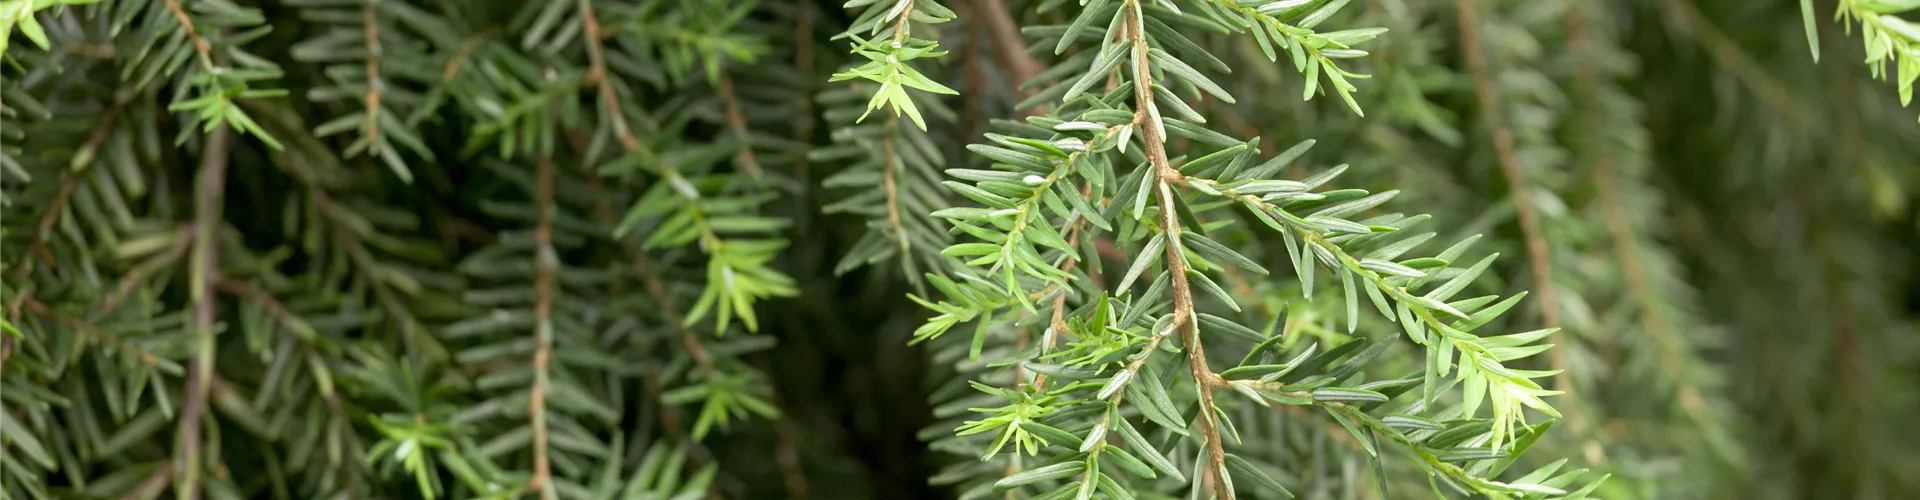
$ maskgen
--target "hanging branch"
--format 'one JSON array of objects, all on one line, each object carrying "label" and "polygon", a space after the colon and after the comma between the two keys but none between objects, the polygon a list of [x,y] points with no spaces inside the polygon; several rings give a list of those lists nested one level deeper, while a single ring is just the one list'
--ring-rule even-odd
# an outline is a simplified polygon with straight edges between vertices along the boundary
[{"label": "hanging branch", "polygon": [[535,334],[536,342],[533,357],[533,383],[530,389],[528,412],[532,429],[534,473],[527,487],[545,500],[554,499],[556,488],[550,484],[549,443],[545,396],[549,381],[549,365],[553,349],[552,313],[555,290],[555,275],[558,256],[553,247],[553,213],[555,206],[552,160],[543,157],[538,160],[536,176],[537,188],[536,198],[537,224],[535,230]]},{"label": "hanging branch", "polygon": [[[1491,137],[1497,160],[1510,191],[1524,239],[1534,284],[1533,288],[1539,299],[1542,322],[1547,327],[1558,327],[1560,310],[1557,298],[1557,288],[1552,279],[1552,265],[1527,178],[1515,157],[1512,134],[1507,127],[1495,83],[1478,35],[1477,0],[1455,0],[1457,26],[1460,31],[1461,49],[1474,82],[1476,98]],[[1573,389],[1562,350],[1553,350],[1550,354],[1553,368],[1561,371],[1555,378],[1558,390],[1569,391]],[[1559,333],[1554,333],[1551,342],[1562,345],[1565,341]]]},{"label": "hanging branch", "polygon": [[220,279],[217,230],[221,225],[221,208],[228,154],[228,132],[225,126],[217,126],[206,136],[202,151],[202,160],[197,187],[193,260],[190,266],[195,342],[195,353],[190,362],[190,374],[179,418],[179,450],[174,460],[177,489],[186,500],[197,500],[201,493],[201,475],[205,467],[201,453],[202,416],[207,406],[209,392],[213,383],[215,358],[215,329],[217,297],[213,287]]},{"label": "hanging branch", "polygon": [[741,142],[736,160],[741,168],[753,179],[761,179],[761,174],[751,146],[752,143],[745,117],[740,110],[731,77],[726,70],[720,70],[717,91],[722,104],[726,123],[729,129]]},{"label": "hanging branch", "polygon": [[1165,239],[1166,268],[1171,281],[1173,301],[1173,321],[1168,329],[1181,332],[1199,400],[1201,429],[1205,437],[1208,481],[1218,498],[1228,500],[1234,499],[1234,492],[1221,476],[1226,461],[1214,408],[1213,388],[1220,385],[1219,377],[1208,368],[1196,318],[1172,185],[1184,183],[1186,178],[1172,167],[1165,152],[1165,133],[1161,128],[1161,118],[1148,112],[1155,107],[1148,55],[1151,49],[1144,34],[1144,22],[1138,0],[1130,0],[1122,9],[1129,10],[1125,17],[1125,41],[1132,46],[1135,114],[1133,124],[1142,130],[1145,151],[1153,170],[1161,216],[1161,233]]}]

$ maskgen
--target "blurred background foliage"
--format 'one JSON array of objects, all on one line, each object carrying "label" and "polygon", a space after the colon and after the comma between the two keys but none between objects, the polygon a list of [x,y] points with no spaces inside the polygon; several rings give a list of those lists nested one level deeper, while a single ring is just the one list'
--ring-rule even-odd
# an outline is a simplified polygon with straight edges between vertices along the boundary
[{"label": "blurred background foliage", "polygon": [[[913,36],[941,44],[907,66],[959,94],[912,91],[913,118],[881,108],[859,121],[876,82],[831,76],[869,62],[836,36],[868,18],[835,2],[731,1],[186,0],[73,2],[3,0],[0,15],[11,37],[0,72],[0,244],[7,332],[0,383],[3,489],[9,498],[150,497],[178,488],[223,498],[506,497],[523,490],[594,499],[652,492],[697,497],[938,498],[960,493],[937,474],[973,456],[939,444],[964,412],[947,389],[983,367],[965,362],[963,338],[907,345],[930,312],[906,298],[943,265],[948,228],[926,214],[957,201],[938,186],[942,170],[986,162],[963,149],[1033,93],[1018,84],[1058,63],[1045,26],[1070,22],[1074,1],[949,0],[950,22],[916,19]],[[1336,99],[1301,100],[1303,81],[1245,37],[1191,35],[1235,71],[1214,78],[1241,99],[1196,105],[1216,128],[1261,141],[1266,156],[1307,138],[1318,142],[1283,177],[1349,164],[1342,186],[1400,192],[1394,210],[1431,214],[1441,242],[1481,233],[1480,251],[1504,254],[1480,285],[1488,293],[1533,292],[1504,322],[1512,332],[1559,325],[1563,421],[1534,451],[1614,474],[1595,496],[1607,498],[1913,498],[1920,495],[1920,274],[1920,111],[1905,106],[1920,41],[1901,28],[1913,2],[1849,0],[1790,1],[1650,0],[1365,0],[1340,11],[1336,25],[1389,27],[1354,64],[1363,118]],[[1313,498],[1373,498],[1364,454],[1311,425],[1245,431],[1295,434],[1290,489]],[[1283,273],[1230,285],[1253,325],[1271,321],[1283,305],[1310,341],[1341,342],[1340,300],[1309,301]],[[1278,241],[1242,241],[1235,247],[1274,268]]]}]

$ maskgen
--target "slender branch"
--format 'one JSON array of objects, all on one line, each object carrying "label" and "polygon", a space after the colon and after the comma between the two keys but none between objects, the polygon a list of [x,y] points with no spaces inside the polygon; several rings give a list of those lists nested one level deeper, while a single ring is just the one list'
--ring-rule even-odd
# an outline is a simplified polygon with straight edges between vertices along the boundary
[{"label": "slender branch", "polygon": [[[1497,161],[1509,186],[1527,251],[1535,290],[1537,294],[1543,323],[1550,328],[1558,325],[1560,311],[1552,278],[1552,268],[1546,240],[1542,232],[1528,181],[1516,158],[1511,131],[1507,128],[1494,81],[1479,37],[1476,0],[1455,0],[1456,18],[1461,40],[1461,49],[1473,78],[1477,100],[1492,139]],[[1563,349],[1556,349],[1549,352],[1553,368],[1563,370],[1555,376],[1557,389],[1571,393],[1574,388],[1568,373]],[[1554,332],[1552,343],[1564,345],[1561,332]]]},{"label": "slender branch", "polygon": [[173,460],[166,460],[159,465],[132,489],[123,495],[121,499],[136,499],[140,500],[156,498],[171,482],[173,476],[169,472],[173,467]]},{"label": "slender branch", "polygon": [[54,265],[54,259],[46,244],[54,226],[65,212],[67,202],[76,188],[81,174],[92,165],[90,160],[111,131],[123,109],[122,104],[116,103],[105,111],[100,121],[91,132],[88,139],[76,153],[68,174],[64,176],[54,197],[47,205],[28,244],[28,251],[22,254],[20,264],[15,269],[16,277],[26,277],[33,271],[32,256],[38,252],[49,265]]},{"label": "slender branch", "polygon": [[552,246],[554,191],[553,167],[550,159],[540,158],[537,167],[537,224],[535,230],[536,249],[535,306],[535,327],[536,347],[533,356],[533,384],[530,390],[528,414],[532,430],[534,474],[527,487],[545,500],[555,499],[555,488],[548,483],[551,473],[548,455],[549,449],[545,399],[546,390],[549,385],[549,365],[552,354],[553,335],[551,318],[555,291],[555,277],[558,258]]},{"label": "slender branch", "polygon": [[[193,43],[200,57],[205,58],[211,58],[211,46],[200,37],[186,11],[178,0],[164,0],[164,4],[171,12]],[[203,63],[210,64],[210,60],[203,59]]]},{"label": "slender branch", "polygon": [[973,2],[976,13],[966,24],[967,33],[962,42],[961,56],[966,78],[967,92],[963,93],[964,114],[962,128],[963,137],[977,137],[984,106],[983,89],[987,86],[984,65],[980,60],[979,51],[980,40],[985,37],[982,24],[978,20],[986,15],[980,13],[983,2]]},{"label": "slender branch", "polygon": [[1193,320],[1194,308],[1180,236],[1181,232],[1171,185],[1183,181],[1184,177],[1171,166],[1165,151],[1165,134],[1158,119],[1148,113],[1153,102],[1148,54],[1151,49],[1147,42],[1139,8],[1137,4],[1121,6],[1132,14],[1125,16],[1125,35],[1134,48],[1135,125],[1142,129],[1146,153],[1157,175],[1160,207],[1166,243],[1166,263],[1173,291],[1174,318],[1169,328],[1184,331],[1184,342],[1199,396],[1200,421],[1207,448],[1207,479],[1213,487],[1217,498],[1227,500],[1234,498],[1234,493],[1220,475],[1225,459],[1213,402],[1213,387],[1218,376],[1208,368],[1198,329]]},{"label": "slender branch", "polygon": [[[589,56],[588,81],[599,89],[601,101],[612,124],[617,138],[626,152],[652,156],[632,134],[619,105],[618,97],[608,80],[602,43],[602,31],[589,0],[578,0]],[[632,259],[642,275],[646,287],[672,323],[680,328],[683,342],[704,374],[712,375],[715,370],[708,355],[691,330],[686,328],[682,317],[674,307],[664,287],[643,252],[634,252]],[[710,252],[717,251],[721,243],[696,212],[694,224],[699,226]],[[669,169],[668,175],[678,176],[677,171]]]},{"label": "slender branch", "polygon": [[1730,71],[1740,83],[1754,93],[1765,104],[1781,113],[1791,125],[1802,131],[1810,129],[1813,125],[1803,109],[1796,106],[1786,85],[1770,74],[1750,57],[1739,45],[1710,21],[1703,19],[1696,7],[1689,2],[1681,0],[1659,0],[1652,3],[1664,13],[1663,18],[1670,20],[1681,34],[1694,38],[1716,63]]},{"label": "slender branch", "polygon": [[889,226],[894,234],[899,255],[904,260],[912,257],[908,254],[911,245],[903,225],[899,207],[899,198],[896,171],[900,168],[896,140],[899,131],[897,117],[888,117],[886,131],[882,143],[883,170],[882,185],[886,201],[885,205]]},{"label": "slender branch", "polygon": [[[1062,288],[1052,301],[1052,310],[1048,328],[1049,334],[1043,336],[1042,355],[1050,353],[1057,336],[1069,333],[1063,318],[1066,310],[1065,303],[1071,289]],[[1085,226],[1084,219],[1079,219],[1070,227],[1066,240],[1066,247],[1077,248]],[[1069,252],[1060,268],[1064,272],[1071,273],[1079,262]],[[1044,388],[1046,374],[1036,374],[1033,385],[1037,388]],[[1083,183],[1081,197],[1091,196],[1092,182]]]},{"label": "slender branch", "polygon": [[[693,333],[686,327],[668,298],[658,277],[653,271],[643,252],[633,252],[634,265],[641,275],[650,296],[654,297],[669,320],[681,330],[683,341],[693,339]],[[663,427],[671,433],[678,434],[680,427],[678,410],[676,406],[662,404],[660,408]],[[663,389],[658,370],[647,370],[644,375],[643,386],[651,398],[657,400]],[[603,223],[612,223],[616,220],[611,204],[604,197],[596,203],[596,214]],[[692,343],[695,360],[700,362],[703,373],[711,369],[704,352],[697,343]],[[596,174],[587,180],[597,186],[601,183],[601,179]]]},{"label": "slender branch", "polygon": [[897,4],[898,13],[895,22],[892,36],[895,47],[903,46],[910,30],[910,21],[914,8],[914,0],[900,0]]},{"label": "slender branch", "polygon": [[364,32],[364,41],[366,53],[365,68],[367,89],[363,100],[365,109],[365,137],[370,155],[380,155],[380,148],[375,145],[378,136],[383,84],[380,75],[380,59],[379,28],[377,14],[377,2],[367,2],[362,13]]},{"label": "slender branch", "polygon": [[[67,202],[76,188],[82,170],[69,167],[69,172],[64,176],[54,198],[47,205],[14,271],[16,277],[24,282],[36,268],[33,258],[36,253],[50,266],[58,265],[46,243],[52,232],[52,228],[66,210]],[[122,109],[122,102],[116,102],[105,114],[90,135],[88,140],[76,153],[73,159],[74,166],[84,169],[91,165],[90,158],[106,138]],[[19,318],[22,304],[33,295],[34,290],[29,287],[17,293],[13,299],[6,304],[5,314],[10,318]],[[0,370],[4,368],[14,351],[15,339],[10,336],[0,335]]]},{"label": "slender branch", "polygon": [[596,17],[590,0],[577,0],[588,52],[590,65],[586,78],[586,83],[597,86],[600,96],[600,101],[605,108],[616,137],[627,152],[646,152],[637,139],[633,135],[619,106],[618,97],[612,85],[607,82],[607,70],[604,54],[602,29]]},{"label": "slender branch", "polygon": [[[1002,0],[978,0],[975,4],[977,13],[976,17],[990,32],[1002,66],[1008,71],[1008,78],[1016,88],[1035,78],[1045,67],[1026,52],[1026,45],[1019,34],[1017,25],[1007,7]],[[1020,92],[1022,96],[1029,96],[1038,90],[1031,89]],[[1037,113],[1039,109],[1028,111]]]},{"label": "slender branch", "polygon": [[759,179],[761,175],[751,144],[748,125],[744,116],[740,110],[732,81],[727,71],[720,71],[717,90],[722,104],[728,127],[742,142],[737,155],[738,165],[754,179]]},{"label": "slender branch", "polygon": [[25,309],[39,315],[51,317],[57,321],[65,324],[75,332],[84,332],[88,335],[96,336],[131,354],[143,364],[152,367],[159,367],[161,358],[155,353],[112,332],[95,327],[94,324],[53,309],[36,299],[27,298],[23,301]]},{"label": "slender branch", "polygon": [[217,232],[220,225],[223,188],[229,150],[229,129],[224,125],[219,125],[206,135],[196,201],[196,215],[193,254],[190,270],[196,350],[191,360],[185,398],[180,414],[178,452],[174,461],[177,491],[183,500],[197,500],[200,494],[202,416],[206,409],[214,371],[215,357],[214,328],[217,300],[212,286],[219,280]]},{"label": "slender branch", "polygon": [[[1642,262],[1635,231],[1619,193],[1618,176],[1615,170],[1615,149],[1595,142],[1593,149],[1595,156],[1593,172],[1615,253],[1621,264],[1630,293],[1639,304],[1639,319],[1642,326],[1658,345],[1663,368],[1678,384],[1678,396],[1681,407],[1697,423],[1705,423],[1706,417],[1703,397],[1686,374],[1686,361],[1680,354],[1680,347],[1673,330],[1660,314],[1659,301],[1648,282],[1648,274]],[[1566,15],[1570,49],[1575,57],[1590,59],[1592,47],[1584,8],[1571,6]],[[1592,65],[1580,65],[1575,70],[1575,83],[1588,102],[1594,102],[1600,97],[1599,77]],[[1604,123],[1588,123],[1589,130],[1604,130]]]},{"label": "slender branch", "polygon": [[467,58],[478,45],[490,37],[489,33],[484,32],[465,40],[462,44],[448,60],[442,72],[442,84],[450,83],[463,67],[464,63]]}]

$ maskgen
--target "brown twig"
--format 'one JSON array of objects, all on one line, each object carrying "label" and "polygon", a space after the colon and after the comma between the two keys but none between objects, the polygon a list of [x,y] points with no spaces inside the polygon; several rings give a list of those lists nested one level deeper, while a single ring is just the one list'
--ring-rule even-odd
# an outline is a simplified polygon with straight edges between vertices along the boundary
[{"label": "brown twig", "polygon": [[376,2],[368,2],[363,8],[364,41],[366,53],[365,67],[367,87],[364,98],[365,116],[365,138],[368,144],[369,155],[380,155],[380,148],[374,143],[378,140],[379,120],[382,100],[379,57],[380,53],[378,37],[379,33]]},{"label": "brown twig", "polygon": [[150,367],[157,366],[161,358],[150,350],[128,341],[124,338],[109,331],[96,328],[90,323],[79,318],[54,310],[37,299],[27,298],[23,301],[25,309],[42,316],[49,316],[60,322],[65,324],[71,329],[77,332],[82,332],[99,337],[114,345],[115,348],[128,351],[143,364]]},{"label": "brown twig", "polygon": [[1146,154],[1157,174],[1160,209],[1166,242],[1166,263],[1173,291],[1174,318],[1169,328],[1183,332],[1189,361],[1199,397],[1200,422],[1207,447],[1206,479],[1215,491],[1215,496],[1222,500],[1232,500],[1234,493],[1221,476],[1225,458],[1213,402],[1213,389],[1219,377],[1208,368],[1197,325],[1193,324],[1194,308],[1180,237],[1181,232],[1172,185],[1184,181],[1184,177],[1171,166],[1164,149],[1165,135],[1159,124],[1147,111],[1153,101],[1152,88],[1144,83],[1151,81],[1150,64],[1146,57],[1150,50],[1144,32],[1143,21],[1136,10],[1131,10],[1134,14],[1125,17],[1125,36],[1134,46],[1135,122],[1142,130]]},{"label": "brown twig", "polygon": [[[692,332],[682,325],[677,313],[668,300],[657,276],[652,273],[649,263],[642,252],[634,252],[634,263],[646,284],[649,294],[654,297],[671,322],[682,331],[683,339],[692,337]],[[669,433],[678,434],[680,430],[679,414],[676,406],[661,406],[661,424]],[[643,387],[651,399],[657,400],[663,389],[658,370],[647,370],[643,376]],[[596,214],[603,223],[612,223],[616,220],[612,206],[607,199],[601,197],[596,204]],[[597,186],[603,181],[596,175],[589,175],[587,180]],[[704,352],[696,351],[696,359],[704,358]],[[584,139],[576,144],[576,148],[584,148]]]},{"label": "brown twig", "polygon": [[555,488],[548,483],[551,473],[548,455],[549,448],[545,406],[545,395],[549,380],[549,369],[553,339],[551,316],[553,306],[557,258],[552,245],[554,190],[553,168],[551,160],[543,157],[538,160],[536,179],[537,183],[536,208],[537,212],[535,265],[536,269],[535,284],[535,327],[536,347],[533,356],[533,383],[530,389],[528,413],[532,430],[534,473],[527,487],[545,500],[555,499]]},{"label": "brown twig", "polygon": [[737,155],[738,165],[754,179],[759,179],[761,174],[751,146],[751,139],[746,119],[740,110],[737,97],[731,78],[725,70],[719,73],[717,91],[723,107],[725,117],[728,127],[742,142]]},{"label": "brown twig", "polygon": [[[1026,45],[1021,39],[1016,23],[1008,9],[1002,0],[977,0],[976,5],[977,17],[991,33],[1000,56],[1001,64],[1008,71],[1008,77],[1016,87],[1031,80],[1044,70],[1044,66],[1026,52]],[[1031,96],[1035,90],[1021,91],[1022,96]]]},{"label": "brown twig", "polygon": [[464,41],[453,56],[449,58],[442,72],[442,83],[450,83],[463,67],[464,61],[478,45],[486,40],[491,35],[483,32]]},{"label": "brown twig", "polygon": [[[607,77],[601,28],[589,1],[579,0],[579,5],[589,56],[588,82],[598,88],[601,101],[613,126],[615,135],[626,152],[651,157],[651,153],[633,136],[621,110],[618,97]],[[635,266],[639,269],[646,287],[667,316],[682,331],[682,341],[689,351],[704,374],[711,375],[714,371],[711,361],[692,331],[686,327],[678,311],[674,309],[665,289],[643,252],[634,252],[633,259]]]},{"label": "brown twig", "polygon": [[639,142],[632,134],[619,105],[618,97],[612,85],[608,82],[607,69],[605,62],[602,30],[589,0],[577,0],[588,52],[590,64],[585,83],[595,85],[599,91],[601,103],[605,108],[616,137],[628,153],[647,153]]},{"label": "brown twig", "polygon": [[[1066,310],[1065,302],[1071,292],[1070,288],[1063,287],[1053,298],[1051,316],[1048,323],[1048,333],[1043,336],[1042,355],[1049,353],[1059,335],[1068,334],[1068,328],[1063,318]],[[1083,233],[1084,219],[1079,219],[1071,226],[1066,241],[1066,247],[1077,248],[1079,240]],[[1080,262],[1069,255],[1060,269],[1070,274]],[[1035,375],[1034,387],[1044,389],[1046,378],[1044,373]],[[1082,196],[1089,196],[1092,188],[1091,182],[1083,183]]]},{"label": "brown twig", "polygon": [[[1685,359],[1680,356],[1680,348],[1671,327],[1660,315],[1659,302],[1647,280],[1648,275],[1642,262],[1633,226],[1619,193],[1618,178],[1615,168],[1614,148],[1597,143],[1592,146],[1595,156],[1593,173],[1606,216],[1606,221],[1616,255],[1622,266],[1629,292],[1639,304],[1639,322],[1659,346],[1663,369],[1679,383],[1678,394],[1680,407],[1698,422],[1706,421],[1704,401],[1698,389],[1688,382]],[[1569,48],[1576,57],[1591,59],[1591,42],[1584,9],[1577,5],[1569,8],[1565,18],[1569,28]],[[1592,65],[1579,65],[1575,70],[1575,83],[1588,102],[1597,102],[1599,95],[1599,77]],[[1587,123],[1590,130],[1604,130],[1604,123]]]},{"label": "brown twig", "polygon": [[198,53],[202,57],[211,57],[211,46],[200,37],[183,6],[176,0],[164,0],[165,6],[169,9],[183,29],[192,40]]},{"label": "brown twig", "polygon": [[897,250],[901,259],[909,259],[910,242],[905,231],[900,214],[898,188],[896,178],[896,172],[900,167],[895,137],[898,135],[897,117],[889,117],[885,135],[882,142],[883,155],[883,187],[886,203],[886,209],[889,225],[895,235]]},{"label": "brown twig", "polygon": [[[1478,104],[1491,137],[1497,161],[1509,186],[1527,251],[1543,323],[1550,328],[1559,325],[1559,309],[1552,277],[1552,268],[1546,240],[1542,232],[1527,178],[1516,159],[1511,131],[1507,128],[1492,75],[1479,37],[1476,0],[1455,0],[1456,18],[1461,40],[1461,49],[1473,78]],[[1570,392],[1574,389],[1565,366],[1564,349],[1550,350],[1552,367],[1563,370],[1555,377],[1557,389]],[[1561,333],[1555,331],[1552,343],[1564,345]]]},{"label": "brown twig", "polygon": [[[52,233],[52,229],[66,210],[67,202],[76,188],[80,176],[90,163],[88,159],[105,139],[122,110],[122,103],[116,103],[106,111],[90,135],[88,140],[76,153],[72,161],[80,168],[69,168],[69,172],[64,176],[54,198],[46,205],[46,210],[41,216],[17,266],[13,269],[15,276],[24,282],[36,268],[33,258],[37,253],[48,266],[57,265],[53,254],[46,244]],[[34,294],[30,287],[20,291],[5,305],[7,318],[19,318],[22,304]],[[0,369],[4,368],[14,349],[14,337],[0,335]]]},{"label": "brown twig", "polygon": [[214,330],[217,299],[212,286],[219,280],[217,229],[220,225],[223,188],[229,150],[229,128],[220,124],[207,134],[204,144],[199,184],[197,188],[195,234],[191,271],[193,314],[197,343],[196,352],[191,360],[185,398],[180,414],[179,427],[180,448],[174,460],[177,490],[185,500],[198,500],[200,493],[202,416],[207,406],[215,365]]},{"label": "brown twig", "polygon": [[171,473],[173,460],[164,460],[159,465],[132,489],[120,497],[123,500],[144,500],[158,497],[163,489],[168,486],[172,479]]},{"label": "brown twig", "polygon": [[982,2],[973,2],[975,15],[969,18],[967,24],[967,34],[962,43],[961,53],[966,79],[967,91],[963,93],[964,109],[962,129],[963,137],[977,137],[985,104],[984,96],[987,85],[986,71],[979,55],[980,40],[985,37],[982,24],[979,19],[985,17],[982,7]]}]

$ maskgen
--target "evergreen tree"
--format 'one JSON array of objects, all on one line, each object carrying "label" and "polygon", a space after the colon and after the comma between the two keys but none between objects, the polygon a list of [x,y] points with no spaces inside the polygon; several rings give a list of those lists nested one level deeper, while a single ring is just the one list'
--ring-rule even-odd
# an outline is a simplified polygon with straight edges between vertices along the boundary
[{"label": "evergreen tree", "polygon": [[861,0],[822,2],[731,0],[0,0],[0,498],[1425,498],[1905,498],[1920,494],[1920,433],[1903,421],[1920,402],[1916,275],[1920,134],[1907,107],[1920,66],[1920,3],[1904,0],[1582,2],[1578,0]]}]

